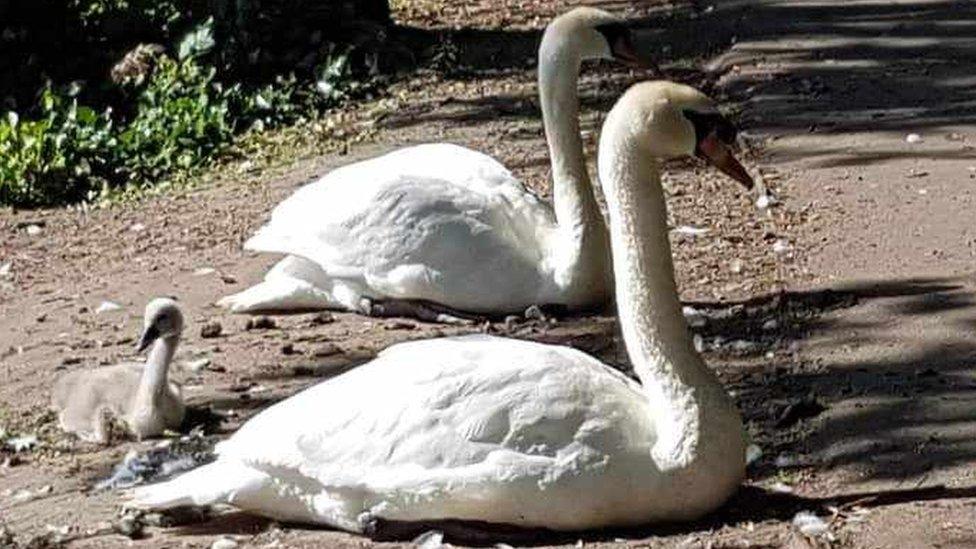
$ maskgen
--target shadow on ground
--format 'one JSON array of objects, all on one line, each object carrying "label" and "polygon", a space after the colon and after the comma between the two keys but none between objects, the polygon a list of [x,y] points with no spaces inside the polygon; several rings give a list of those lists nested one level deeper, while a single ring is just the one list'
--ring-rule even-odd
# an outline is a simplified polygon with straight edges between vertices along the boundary
[{"label": "shadow on ground", "polygon": [[[778,0],[728,0],[707,8],[694,1],[674,10],[652,10],[648,15],[631,21],[640,51],[664,65],[665,77],[695,85],[720,100],[730,100],[743,106],[742,126],[776,133],[878,131],[908,132],[934,127],[976,123],[976,3],[954,0],[885,2],[803,3]],[[447,77],[467,79],[497,71],[532,72],[540,31],[491,30],[425,31],[405,28],[428,42],[450,44],[456,60]],[[539,117],[533,91],[519,94],[453,101],[425,113],[405,112],[386,121],[391,126],[411,125],[434,119],[448,119],[460,125],[475,125],[488,118],[511,117],[534,121]],[[605,112],[624,89],[634,82],[657,76],[650,72],[631,73],[609,64],[602,69],[584,69],[584,73],[599,76],[582,81],[581,100],[583,108]],[[863,164],[907,155],[957,159],[974,151],[951,146],[944,151],[873,151],[856,159]],[[725,48],[731,49],[698,71],[695,61]],[[793,153],[833,157],[829,149]],[[621,2],[606,2],[603,7],[619,9]]]}]

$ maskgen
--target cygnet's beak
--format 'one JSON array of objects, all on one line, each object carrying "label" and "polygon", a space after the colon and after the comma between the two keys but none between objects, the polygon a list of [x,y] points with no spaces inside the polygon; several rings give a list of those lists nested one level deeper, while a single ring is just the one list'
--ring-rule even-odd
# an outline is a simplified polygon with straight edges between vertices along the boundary
[{"label": "cygnet's beak", "polygon": [[160,335],[158,330],[154,325],[150,325],[143,331],[137,344],[137,353],[141,353],[153,343]]},{"label": "cygnet's beak", "polygon": [[748,190],[754,186],[753,179],[732,153],[730,146],[717,137],[717,132],[713,131],[698,143],[698,154],[714,166],[733,179],[739,182]]},{"label": "cygnet's beak", "polygon": [[611,52],[614,57],[614,59],[626,66],[641,69],[650,69],[659,74],[661,73],[660,68],[654,62],[639,55],[633,43],[630,33],[625,33],[614,38],[611,43]]}]

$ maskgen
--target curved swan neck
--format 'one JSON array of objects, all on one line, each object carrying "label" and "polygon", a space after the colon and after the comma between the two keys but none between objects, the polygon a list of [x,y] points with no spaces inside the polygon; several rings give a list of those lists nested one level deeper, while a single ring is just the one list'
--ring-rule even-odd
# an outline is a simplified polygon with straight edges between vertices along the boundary
[{"label": "curved swan neck", "polygon": [[178,335],[159,338],[153,345],[145,364],[136,397],[136,405],[152,405],[163,392],[167,385],[168,369],[178,345]]},{"label": "curved swan neck", "polygon": [[[666,221],[666,208],[656,162],[633,146],[630,133],[635,121],[619,119],[627,114],[619,112],[605,124],[599,152],[600,178],[610,211],[610,234],[618,314],[628,355],[643,386],[655,424],[657,439],[653,451],[655,459],[664,470],[685,467],[700,456],[703,430],[723,421],[731,406],[719,382],[707,368],[694,348],[683,317],[677,293]],[[714,414],[719,420],[709,419]]]},{"label": "curved swan neck", "polygon": [[[553,205],[558,225],[568,233],[567,240],[572,242],[575,253],[569,262],[575,267],[580,262],[586,263],[599,261],[597,255],[606,253],[606,232],[587,171],[579,120],[579,102],[577,89],[582,56],[577,43],[559,28],[550,27],[544,35],[539,52],[539,92],[544,127],[550,155],[553,181]],[[603,265],[594,265],[601,273]]]}]

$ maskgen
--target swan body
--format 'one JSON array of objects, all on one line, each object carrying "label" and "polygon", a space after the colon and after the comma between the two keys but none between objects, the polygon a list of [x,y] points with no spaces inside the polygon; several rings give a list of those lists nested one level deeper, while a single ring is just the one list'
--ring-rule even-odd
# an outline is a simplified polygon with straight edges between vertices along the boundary
[{"label": "swan body", "polygon": [[610,295],[606,229],[590,188],[579,131],[577,81],[582,59],[610,57],[633,63],[629,34],[611,14],[591,8],[579,8],[557,18],[547,29],[539,51],[539,86],[545,127],[553,162],[554,208],[527,190],[505,167],[487,155],[455,145],[440,143],[414,146],[340,168],[298,190],[274,209],[269,222],[244,244],[247,250],[287,255],[269,271],[262,283],[218,301],[219,305],[240,313],[338,309],[373,315],[414,315],[429,320],[451,320],[450,311],[480,315],[521,312],[531,305],[556,305],[575,310],[605,305]]},{"label": "swan body", "polygon": [[171,299],[155,299],[146,306],[145,327],[138,346],[140,351],[153,344],[147,363],[125,363],[93,370],[71,372],[61,377],[56,383],[52,392],[52,407],[58,411],[59,424],[63,430],[74,433],[84,440],[105,444],[111,441],[111,422],[115,420],[123,424],[130,434],[139,439],[160,435],[167,429],[175,429],[181,424],[185,411],[180,386],[167,378],[168,369],[177,345],[183,321],[179,308]]},{"label": "swan body", "polygon": [[[693,519],[719,506],[740,484],[745,468],[745,440],[740,417],[721,385],[694,349],[683,318],[673,276],[662,191],[653,158],[690,154],[693,150],[724,151],[713,105],[697,91],[670,82],[634,86],[610,113],[600,145],[601,176],[608,198],[618,307],[626,346],[641,384],[579,351],[564,347],[480,335],[434,339],[393,345],[366,365],[308,389],[261,412],[217,448],[216,461],[163,484],[136,489],[133,504],[150,508],[225,503],[280,520],[322,524],[361,533],[377,520],[424,522],[452,519],[571,530]],[[702,122],[692,122],[677,113],[686,107],[709,114]],[[664,147],[650,147],[651,138],[668,140]]]}]

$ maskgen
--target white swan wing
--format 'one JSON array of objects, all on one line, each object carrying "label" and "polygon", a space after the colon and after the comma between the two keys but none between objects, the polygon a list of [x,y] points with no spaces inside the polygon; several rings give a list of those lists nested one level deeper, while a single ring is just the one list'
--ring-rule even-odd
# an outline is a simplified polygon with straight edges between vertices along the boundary
[{"label": "white swan wing", "polygon": [[[448,300],[454,307],[479,309],[477,300],[491,295],[491,283],[504,280],[507,288],[538,293],[545,268],[546,240],[555,224],[551,209],[526,190],[501,164],[481,153],[453,145],[435,144],[412,147],[337,169],[321,179],[301,188],[274,209],[271,220],[244,245],[248,249],[297,255],[315,261],[328,276],[361,281],[385,297],[425,299],[441,302]],[[462,298],[470,293],[471,304]]]},{"label": "white swan wing", "polygon": [[[651,468],[649,450],[654,435],[644,399],[635,383],[584,354],[568,348],[482,336],[468,336],[402,344],[392,347],[368,365],[311,388],[260,413],[219,447],[214,476],[226,467],[245,485],[212,489],[243,508],[283,518],[314,521],[357,530],[364,515],[407,520],[465,518],[523,524],[554,524],[539,490],[563,491],[567,479],[592,474],[594,492],[619,490],[620,484],[607,481],[605,469],[613,458],[616,464],[636,455]],[[149,502],[201,502],[166,492],[165,484]],[[532,500],[506,508],[497,502]],[[252,488],[260,474],[268,475],[259,489]]]}]

